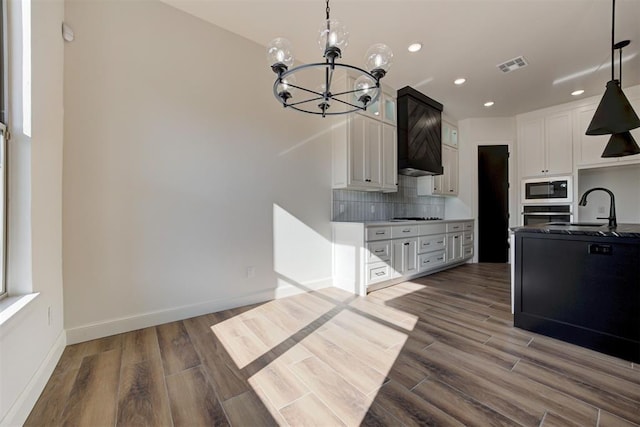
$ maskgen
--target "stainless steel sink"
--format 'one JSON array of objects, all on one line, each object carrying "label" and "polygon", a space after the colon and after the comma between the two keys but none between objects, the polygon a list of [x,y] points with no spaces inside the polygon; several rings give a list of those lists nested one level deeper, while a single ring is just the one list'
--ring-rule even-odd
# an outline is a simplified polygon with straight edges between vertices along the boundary
[{"label": "stainless steel sink", "polygon": [[575,223],[557,222],[554,222],[546,224],[550,226],[579,227],[598,227],[606,225],[605,223],[601,223],[581,222]]}]

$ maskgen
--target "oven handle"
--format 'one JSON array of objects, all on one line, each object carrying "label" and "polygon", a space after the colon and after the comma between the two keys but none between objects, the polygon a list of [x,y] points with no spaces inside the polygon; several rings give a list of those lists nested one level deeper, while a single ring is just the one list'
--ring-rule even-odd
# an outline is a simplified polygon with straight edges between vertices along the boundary
[{"label": "oven handle", "polygon": [[572,213],[570,212],[524,212],[520,213],[523,215],[538,216],[547,216],[564,215],[562,216],[568,215],[572,215]]}]

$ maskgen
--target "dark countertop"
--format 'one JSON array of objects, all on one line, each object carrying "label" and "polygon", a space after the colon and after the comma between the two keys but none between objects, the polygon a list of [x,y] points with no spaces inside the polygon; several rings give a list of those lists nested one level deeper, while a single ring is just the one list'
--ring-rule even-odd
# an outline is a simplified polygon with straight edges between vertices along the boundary
[{"label": "dark countertop", "polygon": [[558,234],[568,235],[591,236],[611,237],[632,238],[640,238],[640,224],[620,224],[615,228],[610,229],[606,224],[599,226],[580,226],[556,223],[549,223],[536,225],[516,227],[512,227],[511,230],[516,233],[535,233]]}]

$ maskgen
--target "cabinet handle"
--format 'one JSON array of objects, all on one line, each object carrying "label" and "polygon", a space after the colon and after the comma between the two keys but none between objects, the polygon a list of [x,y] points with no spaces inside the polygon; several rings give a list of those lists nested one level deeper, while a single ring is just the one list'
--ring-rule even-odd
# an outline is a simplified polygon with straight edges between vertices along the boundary
[{"label": "cabinet handle", "polygon": [[383,235],[387,233],[384,231],[378,231],[377,230],[376,235]]},{"label": "cabinet handle", "polygon": [[403,229],[402,231],[403,233],[407,233],[411,231],[411,229]]},{"label": "cabinet handle", "polygon": [[436,243],[441,244],[445,243],[443,242],[445,241],[439,241]]},{"label": "cabinet handle", "polygon": [[384,252],[384,249],[380,249],[373,251],[376,253],[380,253]]},{"label": "cabinet handle", "polygon": [[427,259],[423,261],[423,264],[427,264],[431,262],[429,259]]},{"label": "cabinet handle", "polygon": [[458,239],[460,237],[458,236],[454,236],[454,239]]},{"label": "cabinet handle", "polygon": [[407,242],[403,244],[405,245],[406,246],[407,246],[411,243]]},{"label": "cabinet handle", "polygon": [[441,261],[445,258],[444,257],[441,257],[437,258],[437,260]]},{"label": "cabinet handle", "polygon": [[424,245],[422,246],[430,246],[431,244],[431,242],[427,242],[422,244]]},{"label": "cabinet handle", "polygon": [[385,274],[384,272],[376,272],[376,274],[375,272],[376,276],[381,276]]}]

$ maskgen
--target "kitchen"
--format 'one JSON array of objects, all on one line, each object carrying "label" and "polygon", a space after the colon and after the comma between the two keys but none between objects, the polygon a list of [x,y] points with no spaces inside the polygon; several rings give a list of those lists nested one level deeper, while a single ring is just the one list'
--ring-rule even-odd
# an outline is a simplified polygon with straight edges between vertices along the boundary
[{"label": "kitchen", "polygon": [[[266,31],[259,43],[226,30],[159,2],[129,2],[126,6],[108,2],[67,2],[62,12],[54,2],[34,3],[33,22],[44,23],[34,42],[34,88],[53,87],[49,95],[34,89],[34,125],[56,112],[56,123],[46,123],[52,134],[60,134],[57,145],[44,144],[43,130],[34,126],[32,149],[34,291],[41,292],[20,321],[13,319],[16,332],[3,330],[3,414],[30,410],[64,346],[225,309],[292,295],[302,289],[324,289],[332,280],[332,221],[338,198],[359,197],[332,189],[331,133],[320,118],[309,118],[283,109],[272,97],[273,76],[264,59],[264,45],[276,35],[288,36],[307,61],[318,61],[314,30],[325,8],[292,4],[290,26],[300,26],[300,37],[287,35],[273,11],[256,6],[255,13],[266,17],[246,25],[247,7],[228,3],[211,18]],[[393,46],[396,58],[425,71],[420,78],[412,78],[398,61],[385,78],[395,90],[409,85],[444,105],[445,120],[458,129],[459,197],[418,196],[418,178],[404,180],[410,202],[377,200],[376,214],[388,204],[416,205],[419,212],[400,211],[392,216],[440,217],[449,220],[477,219],[477,146],[497,144],[511,147],[510,226],[519,225],[517,115],[569,102],[572,111],[597,103],[608,79],[607,69],[588,78],[590,84],[584,98],[572,101],[573,82],[552,86],[548,82],[608,59],[609,2],[590,2],[583,12],[600,23],[598,31],[566,40],[560,52],[547,52],[553,43],[538,25],[517,30],[529,16],[541,23],[549,14],[537,12],[536,1],[515,7],[496,3],[474,9],[473,3],[454,2],[451,10],[427,1],[412,5],[415,17],[433,26],[437,33],[422,40],[424,59],[404,53],[409,40]],[[390,18],[392,28],[354,28],[360,21],[348,2],[335,1],[331,11],[351,26],[353,45],[344,54],[345,62],[359,64],[367,45],[379,41],[391,44],[386,34],[401,34],[399,27],[421,28],[420,24]],[[453,86],[453,79],[486,54],[485,74],[499,73],[494,65],[523,54],[530,62],[529,67],[506,74],[491,89],[481,74],[468,75],[465,85]],[[450,31],[451,25],[472,29],[469,17],[485,14],[508,26],[483,44],[470,39],[466,31]],[[580,163],[584,149],[574,141],[570,172],[580,192],[580,180],[593,172],[608,175],[611,166],[586,169]],[[621,13],[634,2],[620,2],[620,36],[634,40],[624,54],[631,56],[638,45],[632,13]],[[637,56],[625,62],[625,94],[637,99]],[[585,44],[598,53],[571,55],[582,59],[578,65],[556,69],[573,46]],[[560,2],[554,26],[563,28],[582,7]],[[64,43],[57,37],[62,19],[75,30],[76,40]],[[480,102],[495,101],[493,108],[462,99],[464,91],[473,92]],[[393,16],[394,4],[381,2],[375,7],[381,15]],[[536,74],[529,85],[540,89],[525,94],[519,79]],[[624,191],[598,175],[622,203]],[[346,203],[370,204],[366,197],[387,197],[375,192]],[[503,304],[502,289],[484,289]],[[628,222],[640,222],[620,207],[618,214]],[[443,361],[443,347],[434,347],[433,360]],[[521,403],[541,418],[538,403]],[[537,39],[541,44],[524,53],[520,48]],[[426,325],[411,333],[425,341]],[[450,86],[447,95],[427,78]],[[602,206],[593,193],[586,208]],[[479,269],[480,277],[494,277],[489,270]],[[521,362],[516,370],[538,368]],[[252,96],[237,91],[248,84]],[[453,279],[458,268],[442,273]],[[436,287],[435,274],[424,279]],[[614,361],[597,368],[608,372]],[[486,384],[473,373],[474,384]],[[47,322],[47,307],[51,307],[50,327]],[[228,70],[220,65],[232,57]],[[37,338],[27,344],[24,335]],[[470,366],[481,368],[472,357]],[[516,95],[509,105],[508,93]],[[463,306],[478,308],[469,301]]]}]

